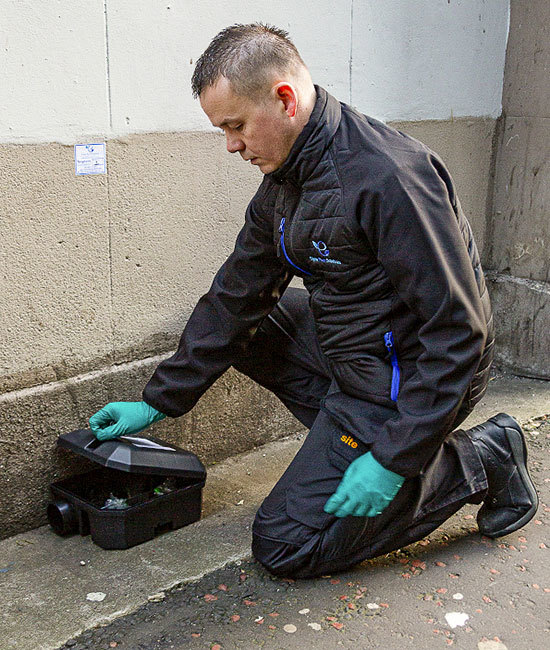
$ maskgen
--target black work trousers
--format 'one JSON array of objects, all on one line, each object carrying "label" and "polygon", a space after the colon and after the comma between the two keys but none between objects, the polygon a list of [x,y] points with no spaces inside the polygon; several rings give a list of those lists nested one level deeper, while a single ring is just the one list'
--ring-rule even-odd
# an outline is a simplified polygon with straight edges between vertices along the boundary
[{"label": "black work trousers", "polygon": [[[293,414],[310,430],[302,447],[259,509],[253,525],[252,553],[272,574],[293,577],[312,577],[345,569],[364,560],[405,546],[426,536],[467,503],[480,503],[487,491],[487,479],[480,459],[468,435],[460,430],[450,431],[444,443],[419,476],[406,480],[392,503],[379,516],[338,518],[323,511],[323,506],[336,489],[349,463],[369,449],[355,437],[356,447],[341,439],[355,432],[346,430],[321,408],[321,400],[335,387],[328,362],[319,347],[305,290],[289,288],[273,311],[258,330],[244,358],[235,364],[236,368],[276,394]],[[366,403],[364,416],[375,427],[381,427],[388,418],[395,417],[395,411],[379,405]],[[458,426],[469,413],[460,411],[454,426]]]}]

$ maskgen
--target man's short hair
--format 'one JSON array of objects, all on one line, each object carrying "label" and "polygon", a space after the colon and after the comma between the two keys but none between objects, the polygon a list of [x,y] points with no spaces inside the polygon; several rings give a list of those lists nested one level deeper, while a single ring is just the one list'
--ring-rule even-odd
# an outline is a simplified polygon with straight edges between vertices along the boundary
[{"label": "man's short hair", "polygon": [[246,96],[256,96],[270,84],[275,74],[296,72],[301,67],[306,67],[297,49],[290,39],[287,31],[262,23],[252,23],[250,24],[235,24],[226,28],[217,34],[197,61],[192,78],[192,94],[196,99],[207,87],[212,86],[223,76],[229,80],[235,93]]}]

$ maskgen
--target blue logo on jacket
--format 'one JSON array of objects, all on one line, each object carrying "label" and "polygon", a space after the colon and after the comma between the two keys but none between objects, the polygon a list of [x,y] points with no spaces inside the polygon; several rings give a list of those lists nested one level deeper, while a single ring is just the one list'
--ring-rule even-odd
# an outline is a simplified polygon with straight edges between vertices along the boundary
[{"label": "blue logo on jacket", "polygon": [[341,265],[341,262],[337,260],[329,258],[330,251],[329,250],[326,243],[322,241],[312,241],[313,245],[318,252],[321,257],[309,256],[310,261],[317,262],[329,263],[339,265]]},{"label": "blue logo on jacket", "polygon": [[327,257],[328,257],[329,253],[329,249],[327,247],[326,243],[319,241],[319,242],[311,241],[314,246],[322,256]]}]

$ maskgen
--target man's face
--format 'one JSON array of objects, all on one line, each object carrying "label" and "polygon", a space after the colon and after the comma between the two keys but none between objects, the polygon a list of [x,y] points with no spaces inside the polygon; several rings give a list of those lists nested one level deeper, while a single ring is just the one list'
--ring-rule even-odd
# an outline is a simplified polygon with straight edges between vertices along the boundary
[{"label": "man's face", "polygon": [[225,77],[221,77],[215,85],[207,87],[200,95],[201,106],[213,125],[222,129],[226,135],[227,149],[230,153],[239,152],[243,159],[257,165],[265,175],[279,168],[286,159],[296,138],[295,127],[287,109],[287,104],[274,93],[267,93],[263,101],[253,99],[235,94],[229,82]]}]

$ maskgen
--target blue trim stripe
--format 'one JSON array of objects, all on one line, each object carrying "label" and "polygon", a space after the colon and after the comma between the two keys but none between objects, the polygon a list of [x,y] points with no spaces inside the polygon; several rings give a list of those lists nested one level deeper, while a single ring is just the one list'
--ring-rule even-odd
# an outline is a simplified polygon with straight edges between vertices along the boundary
[{"label": "blue trim stripe", "polygon": [[392,374],[391,391],[390,396],[392,401],[396,401],[399,393],[400,375],[400,370],[396,351],[394,345],[393,332],[391,331],[384,334],[384,341],[389,353],[392,367]]},{"label": "blue trim stripe", "polygon": [[306,275],[310,276],[313,274],[296,265],[292,261],[287,254],[284,242],[284,236],[285,218],[283,218],[280,223],[279,230],[281,234],[280,241],[283,252],[286,259],[289,263],[291,265],[298,270]]}]

